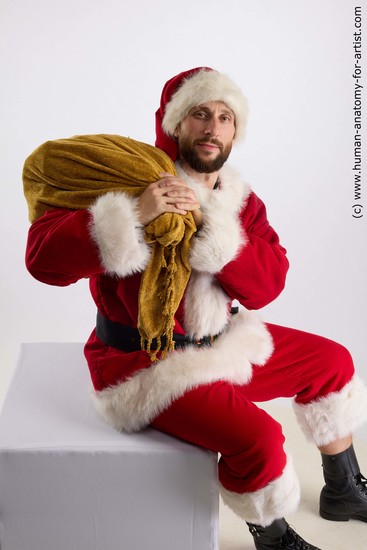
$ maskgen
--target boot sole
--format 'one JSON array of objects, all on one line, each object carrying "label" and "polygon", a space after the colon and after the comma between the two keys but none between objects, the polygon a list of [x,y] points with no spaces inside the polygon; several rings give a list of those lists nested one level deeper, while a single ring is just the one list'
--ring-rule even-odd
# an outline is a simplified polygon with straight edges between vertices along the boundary
[{"label": "boot sole", "polygon": [[325,512],[320,509],[319,513],[322,518],[330,521],[334,521],[345,522],[349,521],[349,519],[352,519],[348,516],[346,516],[334,515],[327,512]]},{"label": "boot sole", "polygon": [[320,509],[319,512],[320,516],[324,519],[331,521],[342,522],[346,522],[350,520],[359,520],[365,522],[367,522],[367,518],[363,517],[359,517],[358,515],[353,516],[345,515],[337,515],[331,514]]}]

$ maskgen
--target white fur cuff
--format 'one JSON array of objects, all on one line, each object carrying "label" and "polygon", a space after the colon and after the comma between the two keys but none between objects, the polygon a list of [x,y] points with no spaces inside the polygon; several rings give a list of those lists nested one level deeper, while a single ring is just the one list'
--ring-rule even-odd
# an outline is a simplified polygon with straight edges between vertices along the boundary
[{"label": "white fur cuff", "polygon": [[348,384],[338,392],[334,392],[316,401],[306,404],[299,404],[294,401],[294,408],[297,419],[307,439],[314,441],[318,447],[325,445],[352,434],[357,428],[367,421],[367,389],[363,381],[356,374]]},{"label": "white fur cuff", "polygon": [[211,273],[218,273],[224,266],[235,258],[241,245],[244,241],[237,215],[232,211],[224,209],[219,201],[213,200],[211,204],[206,207],[203,207],[204,219],[203,227],[200,229],[195,238],[190,253],[190,264],[196,271]]},{"label": "white fur cuff", "polygon": [[190,264],[194,270],[213,274],[218,272],[228,263],[236,257],[242,245],[246,243],[246,237],[239,218],[239,214],[244,202],[251,192],[249,186],[244,182],[236,171],[227,166],[220,171],[221,188],[214,192],[210,189],[187,176],[180,166],[176,164],[177,173],[194,189],[202,208],[204,221],[202,226],[195,236],[190,253]]},{"label": "white fur cuff", "polygon": [[97,199],[90,209],[93,217],[90,227],[91,236],[98,246],[102,263],[107,273],[116,274],[121,277],[128,276],[134,273],[144,270],[148,262],[150,250],[144,239],[144,228],[138,220],[136,208],[137,200],[122,193],[109,192]]},{"label": "white fur cuff", "polygon": [[287,464],[281,476],[263,488],[255,492],[240,494],[229,491],[220,485],[220,492],[224,503],[231,508],[234,513],[247,522],[257,524],[265,527],[271,524],[275,520],[286,516],[292,513],[297,509],[300,498],[300,489],[299,482],[292,463],[291,457],[287,454]]}]

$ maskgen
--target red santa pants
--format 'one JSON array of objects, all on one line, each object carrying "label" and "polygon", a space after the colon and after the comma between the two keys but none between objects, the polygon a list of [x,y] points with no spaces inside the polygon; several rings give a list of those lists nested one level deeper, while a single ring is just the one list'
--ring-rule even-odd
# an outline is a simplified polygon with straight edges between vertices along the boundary
[{"label": "red santa pants", "polygon": [[286,456],[283,448],[284,438],[280,424],[254,403],[271,400],[280,397],[294,397],[297,404],[307,404],[341,390],[352,379],[354,372],[353,362],[347,349],[329,339],[285,327],[268,324],[268,329],[272,336],[274,344],[274,352],[266,364],[260,367],[254,366],[252,379],[246,386],[239,386],[223,381],[197,387],[176,400],[152,422],[152,427],[199,446],[221,453],[218,467],[219,479],[225,489],[235,493],[245,493],[259,490],[281,475],[286,463]]}]

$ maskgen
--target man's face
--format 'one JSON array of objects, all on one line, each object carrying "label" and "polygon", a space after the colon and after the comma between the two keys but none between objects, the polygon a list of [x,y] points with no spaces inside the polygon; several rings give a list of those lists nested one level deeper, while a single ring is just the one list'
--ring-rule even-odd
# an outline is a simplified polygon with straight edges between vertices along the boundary
[{"label": "man's face", "polygon": [[226,106],[223,102],[207,102],[191,109],[186,117],[176,129],[175,136],[178,140],[179,157],[183,163],[188,163],[191,168],[200,173],[210,173],[218,171],[227,160],[231,151],[235,132],[235,117],[233,111]]}]

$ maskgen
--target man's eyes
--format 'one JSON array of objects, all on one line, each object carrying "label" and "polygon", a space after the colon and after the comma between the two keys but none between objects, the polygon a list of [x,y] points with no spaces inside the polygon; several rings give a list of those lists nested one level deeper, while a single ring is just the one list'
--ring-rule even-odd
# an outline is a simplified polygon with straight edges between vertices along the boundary
[{"label": "man's eyes", "polygon": [[195,117],[200,118],[206,118],[208,116],[206,112],[202,111],[196,111],[194,114]]},{"label": "man's eyes", "polygon": [[[208,113],[204,111],[197,111],[193,113],[193,115],[194,117],[200,119],[205,119],[210,117],[209,113]],[[232,120],[232,118],[230,114],[224,114],[220,116],[220,120],[224,122],[231,122]]]}]

